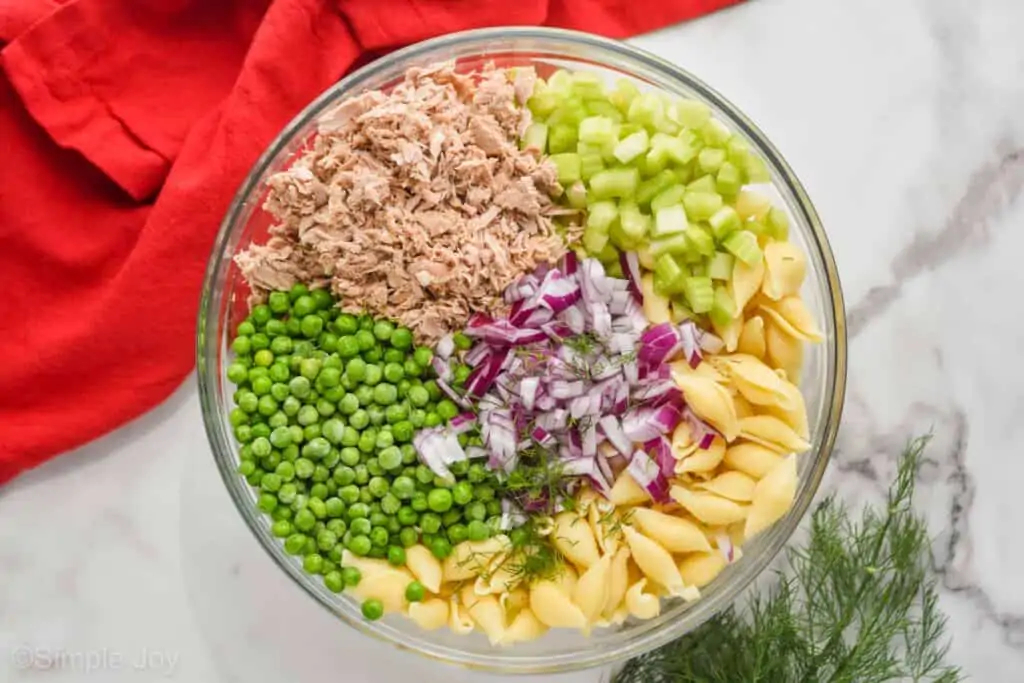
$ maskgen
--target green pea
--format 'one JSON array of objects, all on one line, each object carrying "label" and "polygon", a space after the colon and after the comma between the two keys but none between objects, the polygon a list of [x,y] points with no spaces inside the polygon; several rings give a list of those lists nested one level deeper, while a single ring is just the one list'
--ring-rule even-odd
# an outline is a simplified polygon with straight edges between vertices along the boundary
[{"label": "green pea", "polygon": [[354,334],[360,352],[368,351],[376,347],[377,343],[376,339],[371,331],[365,329],[361,329]]},{"label": "green pea", "polygon": [[331,518],[340,518],[345,512],[345,506],[341,499],[337,497],[328,497],[325,501],[327,516]]},{"label": "green pea", "polygon": [[318,554],[309,554],[304,558],[303,567],[305,571],[311,574],[321,574],[323,567],[323,557]]},{"label": "green pea", "polygon": [[378,427],[385,424],[385,410],[380,406],[374,404],[367,407],[367,413],[370,423],[376,427]]},{"label": "green pea", "polygon": [[305,548],[307,537],[303,534],[299,533],[295,533],[287,537],[284,544],[285,552],[290,555],[300,555]]},{"label": "green pea", "polygon": [[349,527],[354,535],[361,535],[368,536],[372,530],[372,525],[369,519],[365,518],[359,518],[351,520]]},{"label": "green pea", "polygon": [[432,428],[438,426],[442,423],[442,419],[438,413],[432,411],[427,413],[424,422],[423,426],[428,428]]},{"label": "green pea", "polygon": [[293,533],[293,525],[287,520],[278,520],[273,523],[271,530],[272,535],[278,538],[285,538]]},{"label": "green pea", "polygon": [[389,490],[389,485],[387,480],[380,476],[373,476],[367,484],[372,495],[378,498],[383,497]]},{"label": "green pea", "polygon": [[360,385],[355,389],[354,393],[361,405],[369,406],[373,401],[373,388],[366,385]]},{"label": "green pea", "polygon": [[414,511],[419,512],[423,512],[429,509],[426,493],[418,490],[412,497],[409,504]]},{"label": "green pea", "polygon": [[341,444],[345,429],[345,425],[340,419],[332,418],[324,422],[321,426],[321,433],[323,438],[331,444],[336,445]]},{"label": "green pea", "polygon": [[447,528],[447,536],[450,542],[454,545],[456,545],[468,539],[468,534],[467,527],[460,523],[455,523]]},{"label": "green pea", "polygon": [[421,367],[425,369],[432,365],[433,353],[431,349],[424,347],[417,347],[414,352],[413,357],[414,361]]},{"label": "green pea", "polygon": [[373,387],[381,382],[383,378],[383,370],[380,365],[373,363],[375,364],[367,364],[365,376],[363,381],[365,385]]},{"label": "green pea", "polygon": [[284,505],[290,505],[295,499],[298,494],[298,490],[296,484],[292,483],[284,483],[278,493],[278,498]]},{"label": "green pea", "polygon": [[300,295],[292,302],[292,314],[300,319],[315,312],[317,307],[316,303],[312,296],[306,295]]},{"label": "green pea", "polygon": [[324,584],[327,589],[333,593],[341,593],[344,589],[344,581],[341,573],[335,570],[335,571],[324,572]]},{"label": "green pea", "polygon": [[334,470],[332,478],[339,487],[345,487],[351,484],[355,481],[355,471],[349,466],[345,465],[341,465]]},{"label": "green pea", "polygon": [[308,502],[308,510],[313,513],[316,519],[320,520],[326,518],[327,514],[326,505],[323,500],[318,497],[311,496]]},{"label": "green pea", "polygon": [[238,363],[236,362],[229,365],[227,372],[227,377],[229,381],[238,386],[248,380],[248,370],[244,364]]},{"label": "green pea", "polygon": [[393,492],[389,491],[381,499],[380,503],[382,512],[387,515],[395,515],[401,508],[401,502],[397,496]]},{"label": "green pea", "polygon": [[420,516],[419,524],[421,529],[424,533],[435,534],[441,529],[441,518],[436,514],[428,512]]},{"label": "green pea", "polygon": [[397,513],[397,520],[404,526],[411,526],[416,524],[419,519],[419,515],[411,506],[402,506]]},{"label": "green pea", "polygon": [[341,570],[341,574],[345,585],[349,587],[355,587],[361,582],[361,573],[359,569],[354,567],[343,567]]},{"label": "green pea", "polygon": [[329,401],[323,398],[322,398],[317,401],[316,407],[318,414],[324,417],[330,417],[335,411],[335,406]]},{"label": "green pea", "polygon": [[487,478],[487,469],[480,463],[473,463],[468,470],[467,477],[470,483],[479,483],[483,481]]},{"label": "green pea", "polygon": [[390,343],[394,348],[403,350],[411,347],[413,338],[411,331],[407,328],[403,327],[397,327],[391,334],[390,339]]},{"label": "green pea", "polygon": [[356,429],[359,430],[365,429],[370,423],[370,417],[367,411],[362,408],[358,409],[350,415],[348,421],[351,426]]},{"label": "green pea", "polygon": [[350,484],[340,487],[337,493],[340,499],[351,508],[351,506],[358,503],[360,494],[360,489],[355,485]]},{"label": "green pea", "polygon": [[[277,508],[278,502],[278,498],[270,493],[264,493],[260,495],[256,506],[262,511],[266,513],[272,513]],[[267,474],[264,479],[271,476],[275,476],[277,475]]]},{"label": "green pea", "polygon": [[358,323],[355,317],[349,314],[343,313],[336,318],[333,324],[334,328],[339,335],[353,335],[358,329]]},{"label": "green pea", "polygon": [[424,371],[412,358],[407,358],[403,364],[403,371],[406,376],[412,378],[418,378],[422,376]]},{"label": "green pea", "polygon": [[452,547],[448,540],[440,536],[433,539],[430,545],[430,549],[433,555],[439,559],[445,559],[452,553]]},{"label": "green pea", "polygon": [[354,503],[348,507],[348,516],[350,520],[353,520],[361,518],[368,518],[370,513],[368,504],[362,503]]},{"label": "green pea", "polygon": [[[404,549],[399,546],[392,545],[388,549],[388,553],[387,558],[390,565],[397,566],[404,566],[406,562],[406,555]],[[408,596],[408,588],[406,592]]]},{"label": "green pea", "polygon": [[255,332],[255,326],[251,320],[246,320],[239,324],[236,330],[237,336],[252,336]]},{"label": "green pea", "polygon": [[262,423],[252,424],[252,431],[254,438],[268,438],[272,430],[270,429],[269,425]]},{"label": "green pea", "polygon": [[363,464],[359,464],[354,468],[356,475],[356,484],[361,486],[366,484],[370,477],[367,467]]},{"label": "green pea", "polygon": [[490,529],[484,522],[477,520],[471,520],[467,526],[468,539],[471,541],[480,541],[485,540],[490,537]]},{"label": "green pea", "polygon": [[455,504],[463,506],[471,502],[473,495],[473,486],[467,481],[461,481],[454,486],[451,493]]},{"label": "green pea", "polygon": [[389,517],[381,511],[371,511],[369,519],[373,527],[378,527],[387,528]]},{"label": "green pea", "polygon": [[249,425],[243,425],[239,425],[233,430],[236,438],[240,443],[245,444],[253,440],[252,429]]},{"label": "green pea", "polygon": [[362,615],[369,621],[375,621],[380,619],[384,615],[384,610],[382,602],[379,599],[371,598],[363,601],[361,608]]},{"label": "green pea", "polygon": [[348,362],[346,366],[346,373],[354,382],[362,382],[365,377],[367,364],[362,358],[357,357],[353,357]]},{"label": "green pea", "polygon": [[[393,472],[399,469],[402,464],[402,455],[400,449],[392,445],[383,447],[377,458],[380,466],[384,471]],[[378,435],[377,443],[379,448],[382,442],[381,438],[386,435],[390,438],[389,432],[383,432]]]},{"label": "green pea", "polygon": [[250,337],[251,348],[255,351],[266,349],[268,349],[270,342],[269,337],[263,333],[256,333]]},{"label": "green pea", "polygon": [[487,515],[486,506],[484,502],[477,500],[464,507],[464,515],[467,520],[483,521]]},{"label": "green pea", "polygon": [[315,470],[315,466],[313,462],[307,458],[303,457],[295,460],[295,468],[296,476],[300,479],[307,479],[311,478]]},{"label": "green pea", "polygon": [[371,542],[374,546],[386,546],[389,538],[387,530],[381,527],[376,527],[372,529],[370,536]]},{"label": "green pea", "polygon": [[366,535],[353,535],[347,547],[352,553],[358,556],[365,556],[369,553],[372,546],[370,538]]},{"label": "green pea", "polygon": [[402,365],[394,362],[388,362],[384,367],[383,372],[383,376],[386,381],[391,383],[396,384],[405,378],[405,374]]},{"label": "green pea", "polygon": [[252,391],[258,398],[269,394],[273,384],[272,380],[268,377],[260,375],[255,377],[252,376],[252,371],[250,371],[250,382]]},{"label": "green pea", "polygon": [[322,368],[322,362],[315,358],[305,358],[300,361],[300,375],[311,381],[316,379]]},{"label": "green pea", "polygon": [[417,544],[419,537],[418,532],[410,526],[403,527],[399,534],[399,541],[403,547],[407,548]]},{"label": "green pea", "polygon": [[375,323],[373,327],[373,333],[376,338],[377,339],[383,342],[387,342],[390,338],[394,330],[394,326],[391,322],[384,320]]},{"label": "green pea", "polygon": [[331,367],[325,367],[321,372],[318,378],[318,383],[325,388],[329,388],[339,385],[342,373],[339,369]]},{"label": "green pea", "polygon": [[302,446],[302,455],[313,460],[318,460],[327,455],[331,448],[329,441],[322,437],[315,437]]},{"label": "green pea", "polygon": [[402,454],[402,463],[407,466],[409,466],[417,462],[418,458],[415,447],[409,443],[405,443],[400,446],[400,450]]},{"label": "green pea", "polygon": [[345,447],[352,447],[357,445],[360,437],[360,433],[350,425],[345,427],[345,429],[341,443]]},{"label": "green pea", "polygon": [[358,410],[360,406],[360,402],[355,394],[351,393],[346,393],[338,404],[338,409],[343,415],[350,416]]},{"label": "green pea", "polygon": [[478,499],[484,502],[494,499],[495,495],[494,487],[484,484],[483,485],[479,485],[474,488],[474,496]]}]

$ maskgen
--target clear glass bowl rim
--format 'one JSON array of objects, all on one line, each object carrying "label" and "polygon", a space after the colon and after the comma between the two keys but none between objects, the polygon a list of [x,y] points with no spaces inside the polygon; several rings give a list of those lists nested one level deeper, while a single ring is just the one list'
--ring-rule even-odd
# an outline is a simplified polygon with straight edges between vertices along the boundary
[{"label": "clear glass bowl rim", "polygon": [[[347,75],[315,99],[286,126],[255,163],[235,195],[222,222],[206,270],[197,323],[197,376],[204,423],[217,466],[235,505],[260,544],[278,566],[323,607],[360,632],[439,661],[487,671],[524,674],[557,673],[605,665],[642,654],[696,628],[729,605],[776,558],[810,506],[828,464],[839,427],[845,392],[847,364],[847,339],[844,302],[833,254],[816,210],[790,166],[758,127],[728,100],[693,74],[652,54],[619,41],[570,30],[540,27],[495,27],[454,33],[417,43],[376,60]],[[266,530],[244,487],[238,485],[233,441],[227,431],[217,383],[222,372],[217,351],[219,337],[219,313],[225,304],[227,271],[231,261],[227,247],[249,199],[259,190],[258,183],[272,162],[302,128],[310,123],[344,92],[357,92],[362,84],[403,64],[414,64],[421,57],[455,50],[468,55],[473,47],[484,53],[491,44],[507,44],[513,41],[526,41],[532,49],[557,51],[568,45],[580,50],[594,51],[587,58],[616,61],[617,68],[646,70],[683,85],[720,110],[764,158],[776,184],[781,182],[797,205],[788,207],[799,212],[823,266],[834,332],[828,340],[833,362],[824,400],[828,402],[823,438],[813,460],[806,484],[800,488],[791,513],[777,523],[770,543],[760,554],[745,557],[743,571],[736,574],[731,584],[690,606],[679,619],[616,644],[602,642],[602,648],[552,655],[509,658],[496,649],[491,657],[411,640],[403,632],[384,632],[378,624],[332,609],[323,588],[289,562],[278,542]]]}]

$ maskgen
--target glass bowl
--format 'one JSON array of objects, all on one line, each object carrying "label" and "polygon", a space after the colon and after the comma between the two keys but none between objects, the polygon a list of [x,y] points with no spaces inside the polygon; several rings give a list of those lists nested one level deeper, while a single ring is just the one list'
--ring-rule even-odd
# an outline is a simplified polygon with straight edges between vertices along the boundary
[{"label": "glass bowl", "polygon": [[[683,69],[627,44],[582,33],[546,28],[507,27],[462,32],[423,42],[393,53],[354,72],[319,96],[279,134],[255,165],[236,194],[221,227],[206,273],[197,330],[198,378],[205,426],[222,478],[240,514],[263,547],[300,588],[350,627],[437,660],[502,673],[552,673],[597,666],[635,656],[691,631],[731,603],[782,549],[813,499],[827,465],[839,425],[846,377],[846,326],[841,289],[832,253],[816,212],[799,181],[781,155],[749,119],[713,89]],[[770,194],[790,212],[791,239],[808,253],[808,276],[802,296],[824,330],[825,342],[807,349],[802,385],[810,421],[812,449],[800,457],[798,494],[790,513],[744,548],[744,556],[703,590],[703,597],[695,603],[666,602],[659,617],[645,621],[628,621],[616,629],[596,629],[588,638],[576,633],[550,632],[537,641],[501,649],[490,646],[482,635],[458,636],[444,629],[428,633],[398,614],[373,623],[363,620],[357,603],[344,595],[335,595],[302,569],[299,559],[285,555],[281,542],[271,535],[267,518],[257,510],[253,493],[236,471],[239,458],[228,419],[232,390],[224,375],[230,356],[230,333],[244,316],[248,291],[231,259],[252,240],[263,241],[270,218],[261,208],[268,176],[285,168],[314,132],[317,118],[339,100],[369,89],[389,88],[399,81],[407,68],[455,59],[460,69],[472,69],[492,60],[500,66],[531,65],[590,69],[610,79],[626,77],[640,85],[704,101],[718,118],[746,140],[764,158],[771,173]]]}]

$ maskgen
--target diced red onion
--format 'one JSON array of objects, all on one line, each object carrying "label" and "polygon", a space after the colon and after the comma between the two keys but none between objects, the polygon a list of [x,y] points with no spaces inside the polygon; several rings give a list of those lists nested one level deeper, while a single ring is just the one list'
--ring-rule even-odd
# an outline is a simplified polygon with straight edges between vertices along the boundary
[{"label": "diced red onion", "polygon": [[455,349],[453,335],[449,334],[446,334],[438,340],[434,350],[434,355],[446,361],[450,358]]},{"label": "diced red onion", "polygon": [[614,415],[606,415],[599,420],[599,426],[611,445],[620,453],[626,456],[630,455],[632,448],[632,444],[623,431],[618,418]]},{"label": "diced red onion", "polygon": [[645,489],[655,502],[669,502],[669,481],[664,477],[658,464],[642,450],[635,450],[627,468],[629,473],[639,485]]},{"label": "diced red onion", "polygon": [[685,419],[689,426],[692,434],[692,439],[697,443],[699,448],[705,450],[710,448],[714,439],[718,432],[694,414],[688,407],[684,407],[681,413],[682,419]]},{"label": "diced red onion", "polygon": [[639,259],[637,253],[632,251],[620,252],[620,263],[623,273],[626,275],[630,292],[637,303],[642,303],[641,273]]},{"label": "diced red onion", "polygon": [[463,412],[451,419],[449,423],[449,428],[451,432],[457,435],[467,432],[474,428],[477,424],[477,416],[471,412]]},{"label": "diced red onion", "polygon": [[606,497],[612,488],[609,482],[601,471],[594,458],[578,458],[566,462],[563,471],[567,475],[583,476],[587,477],[590,482],[597,491]]},{"label": "diced red onion", "polygon": [[448,362],[439,356],[435,355],[431,360],[431,364],[438,378],[449,382],[452,378],[452,371]]},{"label": "diced red onion", "polygon": [[727,534],[719,532],[715,536],[716,543],[719,551],[727,562],[728,563],[732,563],[735,558],[735,548],[730,538]]},{"label": "diced red onion", "polygon": [[683,356],[684,356],[691,368],[695,368],[701,363],[702,357],[700,347],[699,331],[696,326],[692,321],[686,321],[679,326],[680,338]]},{"label": "diced red onion", "polygon": [[452,475],[446,464],[445,451],[448,445],[444,436],[438,428],[420,430],[413,438],[413,444],[421,461],[437,476],[446,479],[451,479]]},{"label": "diced red onion", "polygon": [[671,446],[668,440],[663,436],[647,442],[643,444],[644,449],[658,465],[664,477],[670,478],[674,475],[675,459],[672,453]]}]

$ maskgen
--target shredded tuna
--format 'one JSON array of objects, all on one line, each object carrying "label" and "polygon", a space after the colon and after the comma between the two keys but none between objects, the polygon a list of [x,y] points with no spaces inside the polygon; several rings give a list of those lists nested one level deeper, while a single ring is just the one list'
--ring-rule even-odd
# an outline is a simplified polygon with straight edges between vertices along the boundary
[{"label": "shredded tuna", "polygon": [[457,73],[451,64],[411,70],[390,93],[370,92],[351,98],[323,116],[311,146],[288,170],[271,177],[265,208],[277,221],[267,245],[252,245],[235,258],[256,299],[299,282],[329,284],[347,311],[363,311],[392,318],[411,328],[420,340],[429,342],[463,326],[472,312],[504,313],[501,293],[508,285],[543,262],[553,262],[579,234],[575,224],[558,233],[551,218],[566,213],[553,205],[551,197],[560,193],[555,166],[517,148],[516,139],[530,122],[529,110],[523,107],[537,77],[531,70],[517,69],[513,78],[506,71],[490,68],[472,76]]}]

